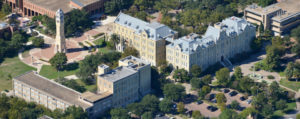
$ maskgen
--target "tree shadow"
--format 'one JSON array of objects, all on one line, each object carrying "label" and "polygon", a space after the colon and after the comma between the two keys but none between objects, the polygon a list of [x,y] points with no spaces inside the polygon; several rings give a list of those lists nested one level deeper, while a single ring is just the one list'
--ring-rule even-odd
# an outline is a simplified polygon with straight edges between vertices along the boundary
[{"label": "tree shadow", "polygon": [[79,68],[79,63],[75,62],[76,63],[71,63],[67,65],[66,65],[65,69],[66,71],[70,71],[75,70]]},{"label": "tree shadow", "polygon": [[70,53],[76,52],[87,51],[89,49],[81,48],[71,48],[67,49],[67,52]]}]

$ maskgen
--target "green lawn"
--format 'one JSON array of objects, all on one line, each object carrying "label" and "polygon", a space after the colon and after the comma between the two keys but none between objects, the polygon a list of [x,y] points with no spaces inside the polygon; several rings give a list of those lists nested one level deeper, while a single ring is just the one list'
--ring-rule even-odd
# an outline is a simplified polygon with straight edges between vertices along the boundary
[{"label": "green lawn", "polygon": [[108,45],[104,46],[103,45],[104,41],[105,43],[104,39],[105,41],[104,37],[101,38],[94,41],[92,42],[97,45],[99,52],[106,53],[111,51],[113,51],[106,46]]},{"label": "green lawn", "polygon": [[[283,110],[282,110],[278,110],[274,112],[273,117],[281,117],[286,114],[285,113]],[[293,103],[287,103],[288,107],[284,110],[294,110],[296,107],[296,102],[291,102]]]},{"label": "green lawn", "polygon": [[36,69],[32,67],[25,64],[19,60],[18,56],[11,58],[5,58],[3,62],[0,65],[0,91],[2,91],[6,89],[11,89],[12,87],[12,79],[11,81],[10,77],[15,77],[22,74],[32,70],[36,70]]},{"label": "green lawn", "polygon": [[289,88],[293,90],[298,91],[300,88],[300,81],[296,82],[297,81],[290,81],[284,78],[280,80],[280,84]]},{"label": "green lawn", "polygon": [[80,80],[78,79],[76,79],[76,82],[81,85],[85,87],[87,91],[91,91],[92,92],[97,90],[97,85],[95,84],[91,85],[87,85]]},{"label": "green lawn", "polygon": [[57,79],[59,77],[64,77],[66,76],[73,75],[79,70],[78,67],[74,69],[69,70],[59,71],[59,72],[55,70],[52,66],[48,65],[43,65],[39,74],[47,78],[52,79]]}]

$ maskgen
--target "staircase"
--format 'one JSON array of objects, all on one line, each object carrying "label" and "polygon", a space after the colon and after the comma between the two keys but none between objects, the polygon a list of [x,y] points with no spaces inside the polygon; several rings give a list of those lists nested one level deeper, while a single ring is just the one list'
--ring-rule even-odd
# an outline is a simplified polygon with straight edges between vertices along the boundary
[{"label": "staircase", "polygon": [[230,60],[226,58],[225,57],[223,61],[220,61],[220,62],[223,66],[228,68],[232,68],[233,65],[232,64]]}]

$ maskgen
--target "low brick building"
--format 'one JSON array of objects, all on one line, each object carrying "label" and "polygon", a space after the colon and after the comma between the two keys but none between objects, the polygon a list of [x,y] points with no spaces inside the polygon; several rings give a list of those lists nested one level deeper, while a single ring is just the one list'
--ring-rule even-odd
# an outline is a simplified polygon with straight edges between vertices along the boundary
[{"label": "low brick building", "polygon": [[8,3],[12,8],[13,11],[21,14],[24,16],[29,16],[46,15],[54,19],[55,13],[58,9],[61,9],[66,13],[70,12],[73,9],[77,9],[84,10],[89,13],[92,14],[96,14],[102,12],[104,9],[104,2],[107,0],[4,0],[4,2]]}]

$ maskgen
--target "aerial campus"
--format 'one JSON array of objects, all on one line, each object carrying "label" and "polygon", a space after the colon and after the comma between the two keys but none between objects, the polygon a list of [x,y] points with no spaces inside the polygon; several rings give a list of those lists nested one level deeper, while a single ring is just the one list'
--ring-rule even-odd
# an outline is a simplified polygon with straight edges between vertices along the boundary
[{"label": "aerial campus", "polygon": [[300,119],[300,54],[300,0],[167,0],[0,0],[0,119],[29,119],[33,118],[42,119],[140,119],[201,119],[212,118],[221,119]]}]

